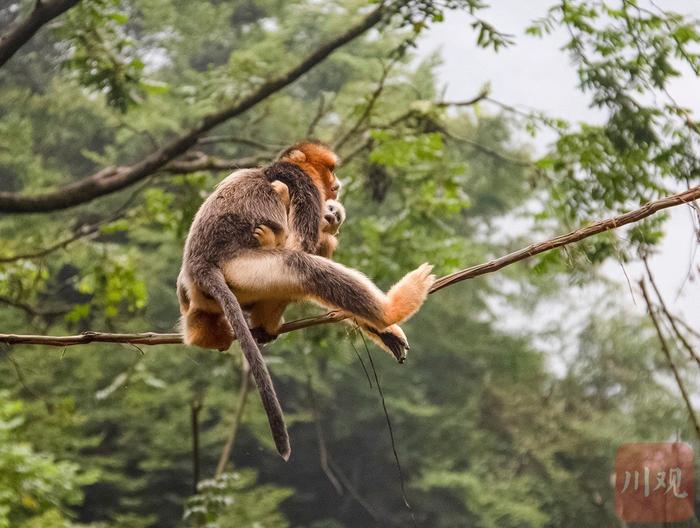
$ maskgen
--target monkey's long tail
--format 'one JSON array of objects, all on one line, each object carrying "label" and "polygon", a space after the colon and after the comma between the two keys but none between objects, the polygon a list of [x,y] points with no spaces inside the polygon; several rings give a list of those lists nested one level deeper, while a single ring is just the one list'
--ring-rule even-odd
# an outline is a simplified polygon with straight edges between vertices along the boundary
[{"label": "monkey's long tail", "polygon": [[261,352],[252,336],[238,301],[227,285],[222,272],[217,268],[211,268],[205,272],[197,275],[202,282],[201,286],[219,303],[240,344],[242,350],[248,362],[259,392],[264,408],[267,414],[270,428],[277,450],[284,460],[288,461],[291,451],[288,434],[282,409],[275,391],[273,383]]}]

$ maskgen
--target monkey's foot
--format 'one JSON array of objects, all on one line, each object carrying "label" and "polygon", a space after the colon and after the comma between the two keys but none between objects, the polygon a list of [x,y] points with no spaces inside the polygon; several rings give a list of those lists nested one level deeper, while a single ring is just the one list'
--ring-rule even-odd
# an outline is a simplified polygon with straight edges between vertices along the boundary
[{"label": "monkey's foot", "polygon": [[410,349],[407,339],[402,329],[397,325],[392,325],[382,331],[380,331],[370,326],[362,326],[367,332],[367,334],[379,347],[393,355],[398,362],[403,364],[406,359],[407,354]]},{"label": "monkey's foot", "polygon": [[274,341],[278,337],[277,335],[269,334],[264,328],[260,327],[256,327],[251,329],[251,333],[256,342],[260,344],[268,343]]}]

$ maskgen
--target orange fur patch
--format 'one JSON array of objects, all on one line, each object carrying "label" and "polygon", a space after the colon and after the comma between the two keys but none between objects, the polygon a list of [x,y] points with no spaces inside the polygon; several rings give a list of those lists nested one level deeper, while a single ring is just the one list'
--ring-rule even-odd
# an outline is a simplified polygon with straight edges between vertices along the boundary
[{"label": "orange fur patch", "polygon": [[227,350],[232,344],[234,337],[232,330],[222,314],[215,314],[197,310],[192,310],[183,318],[184,334],[184,342],[188,345],[193,345],[211,349],[222,350]]},{"label": "orange fur patch", "polygon": [[309,175],[318,189],[324,200],[337,198],[339,186],[337,179],[334,173],[335,168],[339,160],[337,155],[325,145],[311,142],[302,142],[290,147],[282,156],[281,158],[296,164]]}]

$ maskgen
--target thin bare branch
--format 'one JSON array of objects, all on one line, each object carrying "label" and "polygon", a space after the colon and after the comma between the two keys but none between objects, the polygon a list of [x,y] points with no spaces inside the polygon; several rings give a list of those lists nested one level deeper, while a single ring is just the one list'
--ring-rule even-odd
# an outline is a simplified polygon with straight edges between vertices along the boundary
[{"label": "thin bare branch", "polygon": [[[542,242],[536,243],[493,260],[461,270],[439,278],[430,290],[430,294],[462,281],[497,271],[507,266],[547,251],[574,243],[603,232],[618,228],[641,220],[663,209],[689,203],[700,198],[700,185],[677,194],[647,203],[640,208],[609,219],[599,221],[569,233]],[[97,342],[133,343],[146,345],[169,344],[181,344],[181,334],[159,334],[155,333],[131,334],[115,334],[92,332],[71,336],[53,336],[0,334],[0,343],[13,344],[33,344],[53,346],[66,346]],[[280,333],[286,333],[314,326],[339,322],[348,317],[341,311],[332,311],[322,315],[289,322],[281,326]]]},{"label": "thin bare branch", "polygon": [[449,131],[443,126],[436,123],[443,134],[449,139],[451,139],[456,142],[465,144],[487,155],[504,162],[517,166],[529,168],[535,167],[534,163],[520,159],[514,158],[501,153],[487,146],[481,144],[471,139],[456,135]]},{"label": "thin bare branch", "polygon": [[313,386],[312,376],[307,363],[306,367],[307,387],[307,395],[312,414],[316,432],[319,449],[319,461],[321,469],[328,479],[331,484],[339,495],[342,495],[343,489],[334,473],[329,466],[329,456],[322,427],[320,414]]},{"label": "thin bare branch", "polygon": [[646,256],[642,259],[650,282],[658,300],[660,307],[674,334],[683,347],[687,352],[692,360],[694,360],[699,367],[700,365],[700,358],[682,332],[681,332],[676,323],[677,318],[670,312],[662,296],[649,266]]},{"label": "thin bare branch", "polygon": [[47,310],[36,308],[29,304],[12,298],[7,296],[0,296],[0,304],[4,304],[20,310],[26,313],[28,316],[33,317],[41,316],[46,317],[58,316],[63,315],[70,311],[70,308],[64,308]]},{"label": "thin bare branch", "polygon": [[322,91],[319,96],[319,101],[316,112],[314,116],[310,122],[307,129],[306,136],[311,138],[315,133],[316,128],[318,124],[332,106],[332,101],[327,107],[324,93]]},{"label": "thin bare branch", "polygon": [[8,256],[0,257],[0,263],[8,263],[23,260],[39,259],[56,251],[65,248],[74,242],[91,236],[97,234],[104,225],[115,221],[125,216],[128,209],[132,204],[144,186],[143,184],[134,191],[129,196],[126,201],[111,214],[106,217],[91,224],[82,225],[71,235],[59,241],[44,248],[37,250]]},{"label": "thin bare branch", "polygon": [[432,293],[455,283],[481,275],[497,271],[506,266],[544,252],[580,241],[591,236],[637,222],[667,208],[689,203],[700,198],[700,185],[671,196],[647,203],[640,208],[609,219],[599,221],[564,235],[559,236],[543,242],[533,244],[494,260],[459,271],[438,279],[431,290]]},{"label": "thin bare branch", "polygon": [[336,38],[320,46],[297,65],[278,76],[268,80],[252,92],[235,103],[219,111],[204,116],[197,125],[153,152],[133,165],[119,168],[109,167],[95,174],[44,194],[30,195],[7,192],[0,192],[0,213],[30,213],[47,212],[66,209],[91,201],[97,198],[125,188],[149,176],[189,150],[203,135],[219,125],[242,114],[289,85],[326,59],[331,53],[363,34],[382,20],[386,11],[385,6],[381,4],[376,9]]},{"label": "thin bare branch", "polygon": [[694,427],[698,439],[700,440],[700,424],[691,403],[690,398],[685,387],[677,367],[672,358],[669,347],[664,336],[659,323],[656,317],[654,307],[651,301],[646,288],[645,282],[642,278],[639,283],[644,299],[647,305],[649,315],[651,319],[661,345],[662,350],[666,358],[669,368],[671,369],[688,411],[689,417]]},{"label": "thin bare branch", "polygon": [[197,494],[198,490],[198,483],[200,478],[199,427],[199,414],[202,408],[202,403],[200,399],[194,398],[190,404],[191,424],[192,448],[193,483],[193,494]]},{"label": "thin bare branch", "polygon": [[392,68],[398,59],[392,61],[387,65],[382,67],[382,73],[375,89],[371,94],[368,101],[361,114],[353,125],[333,143],[333,147],[336,151],[340,149],[353,137],[366,121],[368,121],[375,106],[384,89],[386,80]]},{"label": "thin bare branch", "polygon": [[237,405],[234,416],[225,445],[220,456],[215,475],[216,478],[222,475],[227,466],[237,437],[237,433],[242,420],[243,414],[246,404],[248,395],[250,391],[252,379],[249,365],[244,356],[241,356],[242,363],[241,368],[241,382],[237,401]]},{"label": "thin bare branch", "polygon": [[472,106],[483,100],[488,98],[490,94],[489,88],[484,88],[481,92],[472,98],[468,100],[460,101],[441,101],[434,104],[440,107],[451,107],[449,106],[459,107]]},{"label": "thin bare branch", "polygon": [[29,16],[17,24],[8,32],[0,37],[0,68],[28,41],[33,37],[40,28],[53,19],[57,17],[77,4],[80,0],[38,0]]}]

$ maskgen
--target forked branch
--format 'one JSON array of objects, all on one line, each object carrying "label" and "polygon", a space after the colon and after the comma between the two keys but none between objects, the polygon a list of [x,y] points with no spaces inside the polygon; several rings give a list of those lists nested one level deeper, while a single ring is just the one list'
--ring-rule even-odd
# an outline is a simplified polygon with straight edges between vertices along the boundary
[{"label": "forked branch", "polygon": [[192,147],[208,132],[219,125],[244,113],[292,83],[326,59],[331,53],[355,39],[380,22],[388,9],[381,3],[376,9],[334,39],[323,44],[306,56],[300,63],[278,76],[266,81],[246,96],[229,106],[205,116],[193,127],[143,158],[142,160],[132,165],[118,168],[108,167],[94,174],[57,189],[43,194],[29,195],[7,192],[0,192],[0,213],[41,213],[66,209],[79,205],[130,186],[154,173],[185,153]]}]

